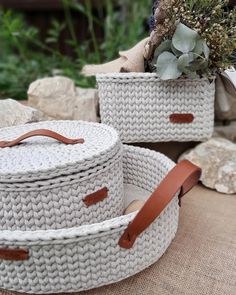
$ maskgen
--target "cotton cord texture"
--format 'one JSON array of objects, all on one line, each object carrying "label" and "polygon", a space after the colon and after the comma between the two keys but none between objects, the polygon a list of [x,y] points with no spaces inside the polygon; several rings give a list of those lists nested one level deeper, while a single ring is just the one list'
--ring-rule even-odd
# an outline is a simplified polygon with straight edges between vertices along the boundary
[{"label": "cotton cord texture", "polygon": [[[29,250],[29,259],[22,261],[12,261],[0,260],[0,281],[1,288],[15,291],[39,294],[82,291],[119,281],[137,273],[152,264],[160,258],[166,250],[175,236],[177,230],[179,214],[178,196],[176,195],[162,213],[148,229],[140,235],[131,249],[123,249],[118,244],[119,239],[127,226],[136,217],[137,212],[115,218],[98,223],[71,228],[66,228],[54,230],[14,231],[4,230],[0,231],[0,248],[20,248]],[[160,153],[136,147],[125,146],[123,162],[125,184],[133,185],[151,193],[176,164]]]},{"label": "cotton cord texture", "polygon": [[[229,196],[207,189],[202,186],[196,186],[183,200],[183,207],[180,211],[180,216],[178,232],[175,238],[166,252],[155,264],[138,274],[118,283],[105,286],[88,291],[75,293],[72,295],[125,295],[129,294],[136,295],[171,295],[169,294],[194,295],[198,294],[205,295],[235,295],[236,283],[236,253],[235,249],[236,245],[236,237],[235,233],[236,223],[235,217],[236,207],[236,195]],[[1,290],[0,295],[15,295],[15,292]],[[135,191],[136,197],[139,197],[138,191]],[[67,295],[67,293],[62,293],[62,295]]]},{"label": "cotton cord texture", "polygon": [[[155,73],[111,73],[97,75],[97,83],[99,92],[101,117],[102,123],[112,126],[119,131],[121,139],[124,143],[141,142],[157,142],[180,141],[202,141],[206,140],[212,136],[214,124],[215,79],[209,80],[204,78],[194,80],[182,79],[167,81],[161,81]],[[194,118],[192,122],[186,123],[181,122],[177,123],[171,122],[170,116],[174,114],[184,114],[193,115]]]},{"label": "cotton cord texture", "polygon": [[[22,145],[0,149],[0,230],[39,230],[69,228],[85,224],[100,222],[119,215],[124,211],[123,170],[122,158],[123,148],[116,131],[112,128],[99,124],[70,121],[46,122],[11,128],[1,129],[0,134],[1,139],[13,139],[27,131],[39,128],[49,128],[71,138],[82,136],[85,140],[85,144],[66,145],[49,138],[41,137],[27,139]],[[105,188],[107,189],[107,197],[89,206],[85,203],[86,197]]]}]

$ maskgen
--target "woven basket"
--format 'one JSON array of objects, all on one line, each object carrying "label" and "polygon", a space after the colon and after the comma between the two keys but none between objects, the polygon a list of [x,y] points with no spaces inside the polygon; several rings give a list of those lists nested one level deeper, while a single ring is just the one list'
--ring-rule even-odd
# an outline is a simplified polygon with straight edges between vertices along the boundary
[{"label": "woven basket", "polygon": [[[122,145],[115,130],[101,124],[72,121],[52,121],[0,129],[0,140],[6,141],[14,139],[33,130],[34,137],[29,139],[19,145],[0,149],[0,230],[33,230],[66,228],[98,222],[114,217],[122,213],[124,209],[123,190]],[[45,130],[45,128],[58,133],[54,138],[61,139],[60,134],[70,138],[83,138],[85,143],[71,144],[64,144],[45,136],[50,136],[52,132]],[[2,142],[0,147],[9,144]],[[35,137],[37,135],[45,135],[42,137]]]},{"label": "woven basket", "polygon": [[126,146],[123,160],[124,174],[124,180],[130,191],[125,202],[128,203],[140,194],[144,199],[160,184],[158,188],[147,201],[141,210],[124,216],[120,216],[100,223],[65,229],[38,231],[0,231],[0,287],[4,289],[37,294],[82,291],[122,280],[142,270],[157,261],[163,254],[175,236],[177,230],[179,213],[178,192],[182,186],[181,195],[187,192],[197,181],[201,171],[187,160],[175,166],[173,162],[161,154],[140,148]]},{"label": "woven basket", "polygon": [[112,74],[103,74],[97,75],[97,81],[99,92],[101,117],[102,123],[112,126],[118,130],[122,141],[127,143],[132,142],[155,142],[178,141],[204,141],[212,136],[214,123],[214,111],[215,85],[214,78],[211,83],[206,79],[188,80],[190,79],[181,79],[169,81],[163,81],[159,80],[156,74],[146,73],[116,73]]}]

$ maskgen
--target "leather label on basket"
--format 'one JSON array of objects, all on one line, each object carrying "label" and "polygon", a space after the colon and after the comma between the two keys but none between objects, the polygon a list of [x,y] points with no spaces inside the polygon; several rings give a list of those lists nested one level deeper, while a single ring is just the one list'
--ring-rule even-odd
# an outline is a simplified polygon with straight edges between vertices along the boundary
[{"label": "leather label on basket", "polygon": [[83,201],[86,205],[86,206],[90,206],[95,204],[99,202],[104,200],[104,199],[108,197],[108,189],[109,188],[105,187],[101,189],[96,192],[93,193],[85,197]]},{"label": "leather label on basket", "polygon": [[19,261],[28,260],[29,258],[29,251],[25,249],[14,249],[4,248],[0,248],[0,260],[4,260]]},{"label": "leather label on basket", "polygon": [[194,115],[190,113],[181,114],[179,113],[173,113],[175,114],[171,114],[169,118],[171,123],[177,124],[192,123],[194,120]]}]

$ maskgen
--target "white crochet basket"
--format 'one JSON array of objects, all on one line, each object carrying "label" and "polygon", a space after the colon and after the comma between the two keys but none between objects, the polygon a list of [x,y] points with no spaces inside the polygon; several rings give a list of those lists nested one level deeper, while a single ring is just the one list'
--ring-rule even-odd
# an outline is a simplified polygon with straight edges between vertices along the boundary
[{"label": "white crochet basket", "polygon": [[[178,196],[181,187],[181,196],[185,193],[198,181],[201,170],[186,160],[176,166],[173,162],[161,154],[141,148],[126,146],[123,161],[125,183],[129,188],[126,204],[140,195],[145,199],[150,192],[154,192],[139,212],[135,212],[128,215],[117,217],[103,222],[66,229],[26,231],[0,231],[0,288],[16,291],[37,294],[68,292],[75,292],[89,289],[116,282],[135,274],[157,261],[163,254],[175,236],[177,230],[179,213]],[[154,190],[159,183],[158,189]]]},{"label": "white crochet basket", "polygon": [[[0,131],[0,147],[0,230],[34,230],[66,228],[98,222],[114,217],[122,213],[124,209],[123,190],[122,146],[117,133],[113,128],[100,124],[75,121],[49,121],[8,128],[4,128]],[[63,139],[62,135],[70,138],[79,139],[77,144],[73,144],[73,140],[67,138]],[[28,139],[20,144],[15,145],[23,139]],[[64,144],[56,140],[65,141]],[[51,136],[55,139],[47,138]],[[9,142],[4,141],[16,140]],[[40,137],[37,135],[45,135]]]},{"label": "white crochet basket", "polygon": [[112,126],[118,130],[122,141],[127,143],[134,142],[156,142],[179,141],[203,141],[211,137],[213,132],[214,120],[215,78],[210,83],[208,79],[200,79],[194,80],[182,79],[167,81],[162,81],[153,73],[115,73],[113,74],[101,74],[97,75],[97,80],[100,102],[100,110],[102,123]]}]

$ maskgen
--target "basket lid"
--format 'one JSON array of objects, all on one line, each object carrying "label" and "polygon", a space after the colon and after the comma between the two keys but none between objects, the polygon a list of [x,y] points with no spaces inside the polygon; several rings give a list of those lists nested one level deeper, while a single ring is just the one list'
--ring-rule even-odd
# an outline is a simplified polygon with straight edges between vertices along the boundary
[{"label": "basket lid", "polygon": [[69,138],[83,138],[85,143],[81,144],[67,145],[59,142],[54,139],[46,137],[35,137],[29,138],[19,145],[12,147],[0,148],[0,182],[4,183],[15,182],[26,182],[49,179],[59,176],[67,175],[84,171],[103,163],[115,156],[120,148],[121,144],[118,134],[113,128],[103,124],[78,121],[48,121],[44,122],[36,123],[0,129],[0,141],[7,141],[15,139],[27,132],[39,129],[48,129]]}]

